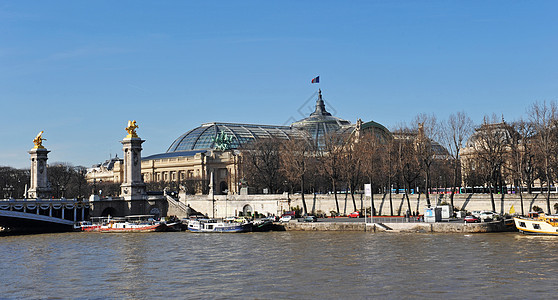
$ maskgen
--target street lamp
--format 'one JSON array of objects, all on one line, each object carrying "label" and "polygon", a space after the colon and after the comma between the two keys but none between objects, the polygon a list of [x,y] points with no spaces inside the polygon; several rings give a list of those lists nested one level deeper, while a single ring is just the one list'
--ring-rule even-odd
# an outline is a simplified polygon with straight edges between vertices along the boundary
[{"label": "street lamp", "polygon": [[228,214],[227,199],[228,193],[228,189],[226,189],[224,190],[225,196],[225,213],[224,218],[227,218]]},{"label": "street lamp", "polygon": [[4,193],[4,197],[7,198],[12,198],[12,193],[14,189],[15,188],[11,185],[8,186],[7,183],[6,185],[3,189]]}]

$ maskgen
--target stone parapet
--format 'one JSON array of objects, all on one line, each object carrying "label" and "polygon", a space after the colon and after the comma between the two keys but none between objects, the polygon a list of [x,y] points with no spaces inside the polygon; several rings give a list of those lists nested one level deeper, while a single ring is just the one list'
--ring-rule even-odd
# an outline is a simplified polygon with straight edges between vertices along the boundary
[{"label": "stone parapet", "polygon": [[[203,213],[211,216],[214,208],[216,218],[224,215],[231,216],[243,210],[248,206],[254,211],[265,214],[279,215],[283,212],[297,207],[303,208],[301,195],[284,194],[252,195],[216,195],[212,197],[205,195],[188,195],[180,194],[180,201]],[[375,194],[373,198],[377,215],[391,215],[392,209],[394,215],[403,215],[409,206],[404,194],[392,194],[390,204],[389,194]],[[472,211],[492,210],[490,194],[460,194],[454,196],[454,204],[457,209]],[[332,211],[337,211],[334,195],[328,194],[312,195],[305,195],[306,203],[309,213],[330,215]],[[338,194],[338,202],[341,214],[347,214],[359,209],[371,207],[370,199],[359,194],[355,195],[354,203],[350,195]],[[516,213],[522,213],[521,206],[521,198],[516,194],[499,195],[494,195],[496,211],[500,213],[509,213],[512,204]],[[546,194],[523,194],[523,212],[528,213],[535,205],[546,210]],[[416,195],[409,195],[410,211],[423,214],[426,207],[425,194]],[[451,202],[449,195],[441,194],[432,194],[430,197],[432,205]],[[551,194],[550,205],[552,209],[558,201],[558,194]]]}]

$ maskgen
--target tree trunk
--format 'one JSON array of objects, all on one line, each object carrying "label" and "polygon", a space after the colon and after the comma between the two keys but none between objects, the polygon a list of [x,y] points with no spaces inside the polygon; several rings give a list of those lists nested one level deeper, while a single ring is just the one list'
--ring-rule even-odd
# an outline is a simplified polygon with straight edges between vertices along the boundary
[{"label": "tree trunk", "polygon": [[351,191],[351,196],[354,208],[353,212],[354,211],[357,211],[357,208],[356,201],[354,196],[354,192],[352,188]]},{"label": "tree trunk", "polygon": [[405,196],[407,201],[408,209],[409,214],[411,214],[411,208],[408,192],[410,188],[410,184],[408,184],[408,186],[405,190]]},{"label": "tree trunk", "polygon": [[491,181],[491,186],[489,187],[491,202],[492,207],[492,211],[496,211],[495,208],[494,191],[494,185]]},{"label": "tree trunk", "polygon": [[550,184],[548,184],[546,199],[547,207],[547,213],[550,214],[552,213],[550,203]]},{"label": "tree trunk", "polygon": [[344,211],[343,215],[346,215],[347,204],[348,192],[349,187],[348,184],[346,184],[344,204]]},{"label": "tree trunk", "polygon": [[427,207],[431,207],[431,204],[429,194],[429,183],[428,185],[429,177],[429,172],[426,172],[425,185],[425,195],[426,197]]},{"label": "tree trunk", "polygon": [[371,192],[371,216],[375,216],[376,215],[375,212],[374,198],[373,194],[374,196],[374,191],[372,182],[370,180]]},{"label": "tree trunk", "polygon": [[520,200],[521,208],[521,215],[524,216],[524,207],[522,193],[522,189],[521,184],[520,182],[519,189]]},{"label": "tree trunk", "polygon": [[313,194],[313,198],[312,209],[311,214],[314,215],[315,215],[315,211],[316,199],[316,192],[314,189]]},{"label": "tree trunk", "polygon": [[390,210],[390,214],[391,216],[395,215],[393,213],[393,208],[392,193],[391,186],[389,189],[389,194]]},{"label": "tree trunk", "polygon": [[301,199],[302,201],[304,214],[306,215],[308,214],[307,207],[304,194],[305,194],[304,185],[304,175],[302,175],[301,178]]},{"label": "tree trunk", "polygon": [[458,178],[458,172],[459,172],[457,167],[458,165],[459,164],[455,163],[454,174],[454,183],[452,187],[450,198],[450,200],[452,208],[454,207],[454,195],[456,191],[456,187],[460,185]]},{"label": "tree trunk", "polygon": [[338,216],[340,213],[340,209],[338,201],[336,185],[336,180],[334,179],[332,179],[332,183],[334,195],[337,211]]}]

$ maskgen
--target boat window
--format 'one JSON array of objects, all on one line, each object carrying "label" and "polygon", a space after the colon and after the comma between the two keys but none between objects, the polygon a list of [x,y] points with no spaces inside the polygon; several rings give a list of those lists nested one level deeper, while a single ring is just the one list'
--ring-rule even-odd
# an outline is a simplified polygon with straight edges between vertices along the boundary
[{"label": "boat window", "polygon": [[540,229],[540,225],[538,224],[533,224],[533,228],[536,229]]},{"label": "boat window", "polygon": [[520,222],[519,225],[521,227],[526,227],[525,223],[524,222]]}]

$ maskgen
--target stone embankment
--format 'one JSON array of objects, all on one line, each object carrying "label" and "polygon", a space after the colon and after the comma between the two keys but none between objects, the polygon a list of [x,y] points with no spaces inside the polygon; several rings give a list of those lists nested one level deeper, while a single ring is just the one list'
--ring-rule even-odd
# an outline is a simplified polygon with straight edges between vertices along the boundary
[{"label": "stone embankment", "polygon": [[[230,195],[189,195],[181,194],[180,199],[181,203],[201,213],[219,218],[242,214],[255,213],[266,215],[275,215],[279,216],[285,211],[304,208],[301,195],[286,194]],[[372,203],[370,198],[360,194],[355,195],[354,203],[351,196],[339,193],[337,202],[333,194],[307,195],[305,199],[306,206],[309,213],[331,215],[332,211],[336,212],[338,208],[341,215],[345,215],[356,210],[370,209]],[[415,213],[424,214],[427,203],[426,194],[417,194],[409,195],[409,200],[402,194],[375,194],[373,198],[374,207],[378,215],[403,215],[408,210]],[[537,206],[547,210],[546,194],[503,194],[494,196],[494,210],[502,214],[507,213],[511,210],[512,206],[517,213],[525,214]],[[453,203],[455,209],[460,210],[472,211],[493,210],[490,194],[460,194],[454,196]],[[450,195],[444,194],[431,194],[428,198],[432,206],[444,203],[451,203]],[[550,199],[551,209],[558,201],[558,193],[552,193]]]},{"label": "stone embankment", "polygon": [[280,225],[287,231],[358,231],[381,232],[396,232],[419,233],[482,233],[499,232],[514,231],[515,227],[511,223],[499,222],[475,223],[452,223],[448,222],[432,223],[383,223],[379,224],[371,223],[367,224],[363,223],[331,222],[318,222],[314,223],[296,222],[290,222]]}]

